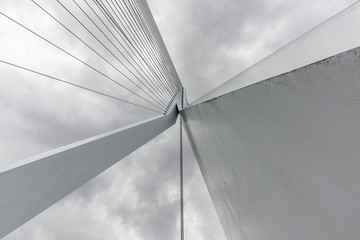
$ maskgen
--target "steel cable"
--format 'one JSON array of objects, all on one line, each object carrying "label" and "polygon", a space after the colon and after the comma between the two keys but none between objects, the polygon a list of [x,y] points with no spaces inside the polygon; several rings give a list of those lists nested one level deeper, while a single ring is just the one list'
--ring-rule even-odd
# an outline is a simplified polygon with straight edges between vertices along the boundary
[{"label": "steel cable", "polygon": [[75,56],[69,52],[52,42],[34,31],[22,24],[18,22],[9,16],[1,12],[0,13],[0,14],[15,23],[19,26],[23,28],[41,39],[55,47],[68,55],[78,61],[95,71],[108,79],[122,87],[132,93],[154,106],[162,111],[164,110],[160,108],[159,107],[140,95],[123,85],[115,80],[89,64]]},{"label": "steel cable", "polygon": [[[74,14],[68,9],[58,0],[55,0],[77,21],[85,30],[86,30],[90,33],[89,34],[93,36],[106,50],[116,59],[136,78],[141,82],[140,80],[127,66],[114,54],[88,29]],[[144,92],[145,94],[156,102],[161,105],[157,100],[146,91],[143,89],[130,78],[122,72],[116,67],[112,64],[108,62],[112,67],[116,70],[128,80],[132,83],[138,88]]]},{"label": "steel cable", "polygon": [[[111,16],[110,12],[102,2],[100,1],[96,0],[100,6],[107,14],[112,20],[117,27],[120,28],[120,27],[117,23],[115,19],[112,17]],[[136,42],[132,35],[130,34],[129,33],[130,30],[126,29],[128,28],[131,29],[131,26],[127,25],[127,28],[124,24],[125,30],[128,34],[131,39],[131,41],[135,43],[136,45]],[[122,17],[122,15],[120,15],[120,16],[122,19],[122,21],[119,17],[119,16],[115,15],[120,22],[125,21]],[[144,49],[143,51],[147,56],[149,53],[148,49]],[[111,6],[109,7],[113,10],[114,14],[115,12]],[[100,2],[103,4],[101,6]],[[122,33],[124,33],[123,30]],[[138,45],[137,45],[138,47],[140,46]],[[150,58],[152,58],[151,55]],[[170,95],[173,96],[173,94]]]},{"label": "steel cable", "polygon": [[[160,66],[155,53],[150,44],[148,39],[145,36],[144,29],[141,28],[132,14],[130,12],[130,16],[127,16],[126,11],[122,10],[121,6],[115,0],[115,2],[117,6],[115,6],[114,1],[111,0],[112,3],[114,7],[113,9],[107,0],[106,1],[114,13],[116,14],[115,9],[121,18],[122,17],[123,21],[128,23],[127,25],[130,30],[133,30],[132,33],[135,39],[136,38],[141,42],[145,42],[146,44],[145,48],[145,52],[147,52],[154,61],[154,62],[158,62],[158,64],[155,64],[159,70],[159,71],[164,72],[164,69],[160,70],[162,66],[160,68]],[[134,23],[140,31],[135,31],[136,27],[135,28]],[[166,78],[163,74],[163,80],[164,78],[166,84]],[[169,91],[170,91],[166,86],[164,87]],[[131,18],[134,21],[130,21]],[[121,14],[119,11],[120,8]],[[129,9],[126,10],[130,11]],[[118,20],[120,20],[119,17]],[[124,17],[121,16],[123,15]],[[152,53],[151,55],[149,54]]]},{"label": "steel cable", "polygon": [[[125,60],[129,62],[130,64],[135,70],[144,80],[150,87],[152,87],[152,90],[146,85],[141,81],[141,82],[151,93],[152,94],[158,98],[158,100],[162,102],[166,107],[166,101],[160,97],[162,96],[155,93],[156,91],[152,86],[148,81],[140,72],[131,62],[121,51],[108,36],[104,32],[93,20],[75,0],[73,0],[73,1],[76,5],[83,13],[93,24],[103,35],[112,45],[125,59]],[[125,47],[120,43],[121,47],[125,49]]]},{"label": "steel cable", "polygon": [[42,73],[38,71],[27,68],[16,64],[5,61],[0,59],[0,62],[4,64],[24,70],[35,74],[43,76],[62,83],[78,88],[89,91],[93,93],[97,94],[110,98],[129,104],[139,107],[149,110],[159,113],[164,113],[159,111],[158,111],[129,101],[110,95],[99,91],[88,88],[84,86],[73,83],[56,77],[51,76],[47,74]]},{"label": "steel cable", "polygon": [[[165,82],[171,89],[171,87],[168,81],[166,81],[166,79],[171,79],[170,73],[165,65],[167,65],[167,64],[163,62],[166,61],[162,58],[158,48],[157,49],[156,45],[152,39],[152,35],[150,31],[144,23],[143,19],[141,19],[141,15],[139,18],[139,14],[137,15],[136,14],[134,9],[132,8],[131,7],[132,11],[130,10],[129,6],[126,5],[125,0],[124,2],[125,6],[133,19],[134,19],[135,24],[137,25],[139,29],[142,29],[143,37],[145,37],[150,45],[150,48],[155,56],[159,66],[163,69],[161,70],[168,75],[168,78],[165,78]],[[162,62],[159,58],[159,54],[160,54],[160,58],[164,60]],[[116,3],[120,9],[120,5],[116,2]],[[178,88],[175,88],[174,93],[174,95],[177,89]],[[135,18],[135,16],[137,16],[136,19]],[[137,18],[138,21],[136,21]]]},{"label": "steel cable", "polygon": [[[121,36],[122,39],[131,52],[131,54],[115,35],[109,28],[106,24],[100,17],[90,4],[85,0],[83,0],[90,9],[101,23],[103,24],[108,31],[114,38],[123,48],[130,57],[139,68],[149,79],[152,83],[152,84],[156,85],[156,84],[152,78],[157,78],[157,75],[154,74],[148,69],[149,67],[139,53],[139,56],[135,53],[136,49],[134,50],[125,39]],[[160,92],[166,96],[162,96],[165,101],[167,102],[167,94],[162,91]],[[140,63],[142,66],[138,65]],[[136,59],[133,58],[136,57]]]}]

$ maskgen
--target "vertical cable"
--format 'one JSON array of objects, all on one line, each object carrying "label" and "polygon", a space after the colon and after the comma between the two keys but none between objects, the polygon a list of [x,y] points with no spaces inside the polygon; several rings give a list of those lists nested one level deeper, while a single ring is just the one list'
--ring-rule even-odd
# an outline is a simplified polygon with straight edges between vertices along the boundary
[{"label": "vertical cable", "polygon": [[180,115],[180,222],[181,240],[184,240],[184,215],[183,198],[183,152],[182,127],[182,119]]}]

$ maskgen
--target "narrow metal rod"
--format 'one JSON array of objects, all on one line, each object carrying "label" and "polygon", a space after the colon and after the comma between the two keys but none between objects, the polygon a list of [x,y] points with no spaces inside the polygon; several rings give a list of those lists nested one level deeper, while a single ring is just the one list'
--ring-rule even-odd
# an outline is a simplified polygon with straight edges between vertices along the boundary
[{"label": "narrow metal rod", "polygon": [[180,229],[181,233],[181,240],[184,240],[184,216],[183,197],[183,152],[182,127],[182,119],[180,116],[180,219],[181,225]]}]

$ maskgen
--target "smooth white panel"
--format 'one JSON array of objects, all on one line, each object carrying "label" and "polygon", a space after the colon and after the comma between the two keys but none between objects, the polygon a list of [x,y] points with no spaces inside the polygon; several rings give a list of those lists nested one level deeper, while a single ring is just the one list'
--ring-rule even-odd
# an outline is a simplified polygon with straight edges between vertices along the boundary
[{"label": "smooth white panel", "polygon": [[191,144],[228,239],[261,240],[318,240],[359,239],[360,233],[360,65],[360,47],[333,57],[258,83],[206,102],[187,108],[181,112]]},{"label": "smooth white panel", "polygon": [[93,137],[19,162],[13,165],[0,170],[0,239],[61,199],[132,152],[170,127],[176,122],[177,114],[177,108],[173,107],[171,111],[166,115],[159,117]]}]

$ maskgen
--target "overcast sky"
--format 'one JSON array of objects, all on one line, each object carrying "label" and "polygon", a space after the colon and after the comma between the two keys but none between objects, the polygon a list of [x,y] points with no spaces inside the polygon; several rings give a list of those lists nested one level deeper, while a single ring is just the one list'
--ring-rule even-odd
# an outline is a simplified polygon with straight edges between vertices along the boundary
[{"label": "overcast sky", "polygon": [[[308,30],[356,1],[353,0],[241,0],[224,0],[220,1],[190,0],[173,1],[165,0],[148,0],[149,4],[182,82],[186,85],[190,102],[217,86]],[[90,182],[4,238],[8,240],[32,239],[41,240],[84,239],[88,240],[107,239],[179,239],[179,166],[179,125],[176,125]],[[154,113],[101,97],[5,66],[0,63],[0,166],[70,143],[151,117]],[[100,77],[47,44],[29,34],[0,16],[0,58],[35,69],[124,98],[135,101],[134,97],[105,81]],[[185,149],[185,239],[226,239],[190,147],[186,139]],[[1,0],[0,11],[12,16],[50,38],[65,48],[105,71],[114,74],[105,64],[100,62],[80,43],[64,31],[30,1],[20,0]],[[55,1],[39,1],[75,31],[97,47],[95,41],[63,11]],[[64,1],[69,7],[75,10],[71,1]]]}]

